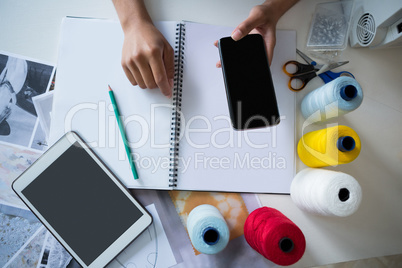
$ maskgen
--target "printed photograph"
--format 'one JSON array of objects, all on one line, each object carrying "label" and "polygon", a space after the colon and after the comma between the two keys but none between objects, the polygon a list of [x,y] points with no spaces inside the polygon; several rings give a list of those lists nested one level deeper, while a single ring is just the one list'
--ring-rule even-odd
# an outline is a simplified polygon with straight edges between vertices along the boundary
[{"label": "printed photograph", "polygon": [[31,147],[33,135],[36,130],[38,116],[33,103],[33,98],[48,91],[51,83],[54,71],[54,66],[49,65],[34,61],[25,59],[22,57],[0,53],[0,141],[13,144],[20,145],[26,147]]}]

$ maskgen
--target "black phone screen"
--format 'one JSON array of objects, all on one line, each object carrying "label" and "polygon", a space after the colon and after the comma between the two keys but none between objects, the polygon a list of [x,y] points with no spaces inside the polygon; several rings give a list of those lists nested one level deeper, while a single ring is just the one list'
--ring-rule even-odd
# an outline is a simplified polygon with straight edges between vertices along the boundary
[{"label": "black phone screen", "polygon": [[270,126],[278,124],[280,120],[276,97],[264,42],[262,36],[258,34],[254,34],[246,36],[239,41],[235,41],[230,37],[226,37],[219,40],[219,48],[226,91],[230,115],[232,124],[235,129],[240,130]]}]

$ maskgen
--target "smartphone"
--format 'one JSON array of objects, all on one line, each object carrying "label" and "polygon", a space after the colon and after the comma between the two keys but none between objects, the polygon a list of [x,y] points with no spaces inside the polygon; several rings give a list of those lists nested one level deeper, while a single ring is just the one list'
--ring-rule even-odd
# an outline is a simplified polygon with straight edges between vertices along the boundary
[{"label": "smartphone", "polygon": [[275,92],[264,41],[261,35],[257,34],[250,34],[238,41],[234,41],[231,37],[220,38],[219,43],[219,49],[224,79],[229,110],[232,126],[237,130],[243,130],[271,126],[279,124],[280,118]]},{"label": "smartphone", "polygon": [[152,222],[152,217],[137,201],[117,178],[76,133],[70,131],[50,148],[32,165],[19,177],[12,184],[13,189],[27,206],[82,267],[104,267],[148,227]]}]

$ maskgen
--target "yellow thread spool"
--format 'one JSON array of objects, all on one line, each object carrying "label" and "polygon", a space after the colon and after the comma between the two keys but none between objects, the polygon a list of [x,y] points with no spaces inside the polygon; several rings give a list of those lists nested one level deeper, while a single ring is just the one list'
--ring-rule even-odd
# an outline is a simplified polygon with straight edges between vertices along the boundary
[{"label": "yellow thread spool", "polygon": [[310,167],[317,167],[334,166],[351,162],[359,155],[361,149],[361,145],[359,137],[355,131],[349,127],[341,125],[311,132],[304,134],[298,143],[297,149],[299,157],[303,162],[306,165]]}]

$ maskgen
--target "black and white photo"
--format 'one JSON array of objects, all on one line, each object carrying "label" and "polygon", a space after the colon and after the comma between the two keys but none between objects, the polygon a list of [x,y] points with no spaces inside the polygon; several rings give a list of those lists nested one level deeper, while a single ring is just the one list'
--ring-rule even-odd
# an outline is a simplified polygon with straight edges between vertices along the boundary
[{"label": "black and white photo", "polygon": [[32,147],[34,133],[38,124],[38,116],[32,98],[47,92],[50,86],[54,72],[54,66],[31,60],[18,56],[5,53],[0,53],[0,141],[8,143],[20,145],[26,147]]}]

